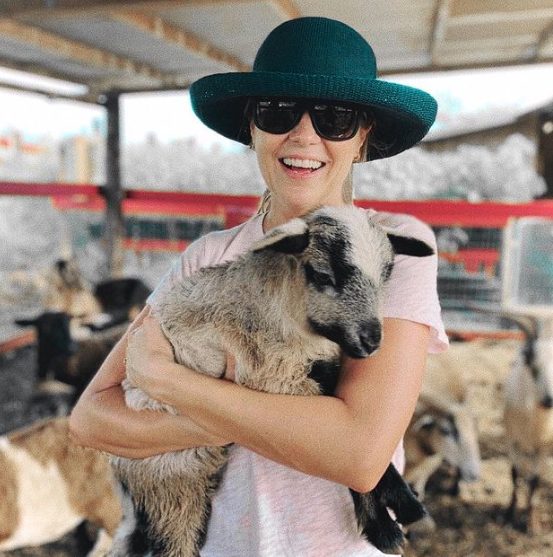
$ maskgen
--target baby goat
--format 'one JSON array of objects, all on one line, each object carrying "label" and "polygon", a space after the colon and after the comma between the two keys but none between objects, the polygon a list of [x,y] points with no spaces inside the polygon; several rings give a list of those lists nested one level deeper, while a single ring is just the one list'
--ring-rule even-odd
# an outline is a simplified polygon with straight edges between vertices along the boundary
[{"label": "baby goat", "polygon": [[[175,286],[159,304],[156,313],[167,337],[173,346],[177,361],[202,373],[217,377],[223,377],[227,352],[236,357],[236,381],[252,389],[275,393],[302,395],[320,395],[320,385],[308,375],[315,362],[333,363],[336,374],[340,349],[350,357],[365,358],[379,347],[381,336],[379,309],[382,288],[392,270],[394,252],[417,256],[432,255],[432,248],[419,240],[388,234],[372,223],[364,210],[352,208],[323,208],[301,219],[295,219],[271,231],[247,253],[236,261],[202,270]],[[128,511],[114,541],[112,556],[134,555],[132,548],[140,547],[140,554],[163,555],[167,557],[192,557],[197,555],[205,537],[209,516],[210,500],[220,481],[227,458],[227,449],[223,447],[201,447],[139,460],[113,458],[112,463],[126,495],[124,506]],[[368,540],[383,551],[397,553],[404,540],[401,529],[387,511],[390,507],[400,523],[407,524],[424,517],[425,511],[394,467],[390,465],[377,487],[367,495],[351,491],[360,528]],[[149,408],[174,412],[170,406],[160,404],[126,382],[126,404],[135,409]]]}]

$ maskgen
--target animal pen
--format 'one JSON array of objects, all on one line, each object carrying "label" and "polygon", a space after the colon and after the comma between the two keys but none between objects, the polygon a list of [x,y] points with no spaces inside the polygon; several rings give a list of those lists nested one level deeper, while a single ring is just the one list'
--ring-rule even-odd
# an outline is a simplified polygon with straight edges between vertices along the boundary
[{"label": "animal pen", "polygon": [[[0,199],[10,199],[17,205],[8,210],[13,214],[21,213],[19,230],[14,233],[20,244],[4,245],[1,294],[4,308],[0,334],[3,351],[30,341],[32,337],[15,329],[10,321],[15,313],[36,313],[37,296],[40,285],[30,280],[60,257],[74,256],[86,279],[92,284],[110,273],[138,276],[152,287],[160,280],[172,261],[194,239],[208,232],[231,227],[244,221],[257,210],[258,197],[140,190],[124,190],[121,204],[122,224],[113,269],[108,265],[105,239],[106,221],[106,198],[101,187],[90,185],[0,183]],[[357,205],[378,210],[411,214],[431,226],[436,233],[439,255],[438,289],[448,332],[455,337],[470,338],[482,336],[499,338],[517,336],[511,325],[490,312],[477,311],[478,306],[499,311],[501,303],[501,248],[503,231],[510,219],[527,216],[553,218],[553,200],[543,200],[520,204],[493,202],[474,203],[448,200],[400,201],[358,200]],[[39,253],[33,252],[33,234],[37,234],[36,241]],[[24,238],[27,246],[19,246]]]},{"label": "animal pen", "polygon": [[[507,556],[521,555],[522,548],[537,548],[533,556],[542,555],[549,542],[547,536],[526,537],[502,524],[501,517],[510,493],[508,464],[500,422],[502,398],[498,396],[508,364],[521,336],[519,331],[490,312],[475,311],[475,305],[500,310],[502,289],[501,250],[504,230],[512,217],[553,217],[553,201],[543,200],[525,204],[479,203],[439,200],[394,202],[375,200],[358,200],[359,205],[379,210],[412,214],[435,229],[440,251],[438,286],[448,332],[451,338],[480,339],[475,342],[454,343],[452,352],[464,360],[463,373],[469,386],[469,400],[479,423],[483,460],[481,481],[464,486],[462,499],[431,491],[425,502],[441,533],[418,541],[415,553],[406,553],[406,557],[428,557],[436,555],[481,555],[474,548],[486,547],[489,555]],[[101,187],[85,185],[0,183],[0,203],[9,204],[8,219],[16,218],[18,228],[3,245],[0,326],[0,435],[50,414],[50,409],[31,403],[35,374],[34,337],[28,330],[15,327],[13,318],[39,313],[41,283],[35,279],[59,257],[74,255],[85,278],[92,284],[110,275],[104,238],[106,201]],[[181,251],[200,234],[240,224],[257,210],[258,198],[254,196],[209,195],[193,193],[127,190],[122,200],[121,275],[140,277],[152,288]],[[16,550],[16,557],[74,557],[87,554],[79,549],[80,534],[70,533],[58,541],[41,547]],[[548,525],[553,498],[546,495],[539,509]]]}]

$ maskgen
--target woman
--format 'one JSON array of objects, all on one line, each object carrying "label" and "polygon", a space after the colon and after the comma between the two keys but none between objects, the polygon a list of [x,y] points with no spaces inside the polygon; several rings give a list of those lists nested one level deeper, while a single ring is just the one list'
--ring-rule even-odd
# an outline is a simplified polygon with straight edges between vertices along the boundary
[{"label": "woman", "polygon": [[[284,23],[271,32],[259,50],[252,72],[210,75],[193,84],[190,92],[195,112],[211,129],[254,148],[267,189],[263,211],[242,225],[226,231],[209,234],[193,243],[157,288],[144,311],[112,352],[73,410],[71,429],[78,442],[123,456],[139,458],[195,446],[234,443],[223,481],[215,497],[202,557],[238,557],[360,557],[383,555],[358,535],[349,488],[362,492],[373,489],[391,460],[402,470],[403,462],[401,440],[413,412],[420,387],[427,352],[443,350],[447,345],[436,292],[436,258],[397,257],[384,304],[383,342],[379,351],[365,360],[344,359],[336,397],[296,397],[255,392],[233,383],[232,355],[229,355],[225,380],[204,376],[175,363],[169,346],[150,310],[174,282],[200,268],[236,258],[269,229],[322,205],[351,204],[351,164],[393,155],[419,142],[435,119],[436,101],[422,91],[377,80],[373,50],[357,32],[340,22],[323,18],[301,18]],[[124,376],[125,355],[133,361],[133,381],[153,397],[179,408],[180,416],[131,411],[125,407],[120,383]],[[412,217],[370,212],[387,229],[435,243],[430,229]]]}]

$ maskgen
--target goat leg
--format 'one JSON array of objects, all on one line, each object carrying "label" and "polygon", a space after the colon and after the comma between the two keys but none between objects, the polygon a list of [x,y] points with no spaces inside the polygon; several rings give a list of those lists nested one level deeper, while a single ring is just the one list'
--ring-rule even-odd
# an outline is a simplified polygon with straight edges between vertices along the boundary
[{"label": "goat leg", "polygon": [[353,500],[358,524],[365,538],[383,553],[390,554],[397,554],[402,553],[405,537],[401,528],[397,522],[392,518],[387,508],[378,501],[372,492],[363,494],[350,490]]},{"label": "goat leg", "polygon": [[505,513],[505,521],[511,525],[515,526],[516,519],[517,515],[518,499],[518,471],[515,465],[511,466],[512,490],[511,501]]},{"label": "goat leg", "polygon": [[424,518],[428,514],[425,508],[409,485],[397,470],[393,464],[390,464],[375,488],[372,492],[379,502],[393,511],[397,521],[404,525],[410,524]]},{"label": "goat leg", "polygon": [[539,475],[534,475],[529,479],[528,484],[527,518],[527,531],[531,534],[539,534],[541,529],[539,514],[536,509],[535,500],[536,491],[539,485],[540,479]]}]

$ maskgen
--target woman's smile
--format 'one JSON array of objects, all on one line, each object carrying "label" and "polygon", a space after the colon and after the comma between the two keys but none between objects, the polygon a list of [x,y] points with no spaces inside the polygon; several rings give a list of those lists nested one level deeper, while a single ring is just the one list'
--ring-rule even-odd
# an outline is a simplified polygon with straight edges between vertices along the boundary
[{"label": "woman's smile", "polygon": [[283,157],[278,159],[281,164],[285,167],[285,171],[291,176],[296,177],[300,177],[309,176],[325,166],[327,164],[322,161],[310,158],[290,157]]}]

